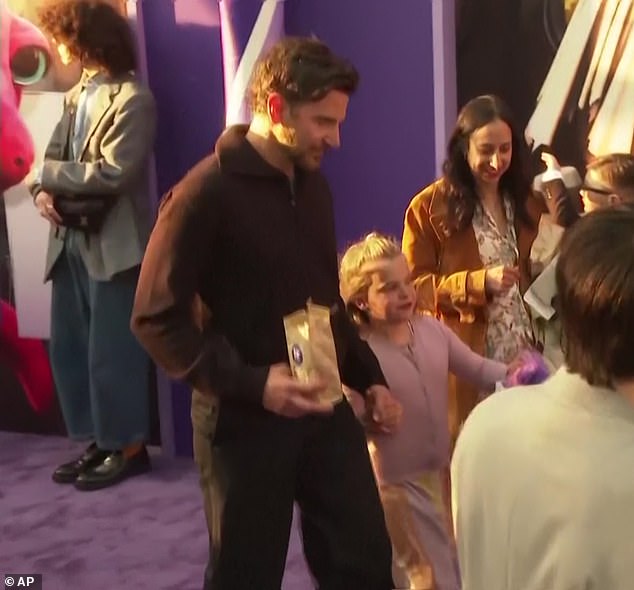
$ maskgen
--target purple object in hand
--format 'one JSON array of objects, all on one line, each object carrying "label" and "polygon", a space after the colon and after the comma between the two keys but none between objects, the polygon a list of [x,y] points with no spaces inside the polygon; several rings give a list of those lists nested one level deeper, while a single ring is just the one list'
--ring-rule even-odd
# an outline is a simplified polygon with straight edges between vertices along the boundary
[{"label": "purple object in hand", "polygon": [[504,382],[504,387],[511,387],[521,385],[530,385],[542,383],[549,377],[550,372],[541,354],[533,350],[528,351],[523,351],[518,358],[519,364],[507,376]]}]

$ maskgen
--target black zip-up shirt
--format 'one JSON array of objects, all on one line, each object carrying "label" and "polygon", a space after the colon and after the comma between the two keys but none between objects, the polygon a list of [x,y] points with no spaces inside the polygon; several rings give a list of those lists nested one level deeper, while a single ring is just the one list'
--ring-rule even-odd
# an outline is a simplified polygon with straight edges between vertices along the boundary
[{"label": "black zip-up shirt", "polygon": [[[296,171],[293,183],[278,169],[267,163],[246,139],[246,126],[228,128],[217,142],[215,153],[199,162],[163,199],[142,266],[131,323],[132,330],[155,361],[173,378],[182,379],[201,392],[213,392],[225,398],[260,403],[270,364],[288,362],[283,317],[306,306],[308,300],[332,308],[332,325],[342,382],[363,393],[372,384],[386,384],[376,358],[348,318],[339,295],[337,258],[332,197],[325,178],[318,172]],[[211,321],[201,330],[192,311],[192,302],[198,295],[211,311]]]}]

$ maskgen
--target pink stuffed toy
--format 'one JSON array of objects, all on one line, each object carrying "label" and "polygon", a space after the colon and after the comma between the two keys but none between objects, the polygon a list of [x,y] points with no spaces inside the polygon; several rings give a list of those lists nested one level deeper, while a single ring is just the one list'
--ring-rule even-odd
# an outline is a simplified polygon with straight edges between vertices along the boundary
[{"label": "pink stuffed toy", "polygon": [[[34,150],[32,139],[20,115],[19,110],[22,89],[41,80],[47,72],[50,62],[50,49],[45,37],[34,25],[10,12],[4,0],[0,0],[0,193],[23,180],[33,164]],[[35,411],[42,412],[49,407],[54,395],[54,389],[48,357],[44,344],[39,340],[19,338],[15,310],[6,302],[0,300],[0,362],[6,363],[16,375],[24,390],[26,396]]]},{"label": "pink stuffed toy", "polygon": [[22,89],[40,81],[47,72],[50,61],[49,46],[45,37],[34,25],[10,12],[4,0],[0,0],[0,193],[8,188],[21,182],[30,170],[34,159],[34,151],[32,139],[20,115],[19,110]]}]

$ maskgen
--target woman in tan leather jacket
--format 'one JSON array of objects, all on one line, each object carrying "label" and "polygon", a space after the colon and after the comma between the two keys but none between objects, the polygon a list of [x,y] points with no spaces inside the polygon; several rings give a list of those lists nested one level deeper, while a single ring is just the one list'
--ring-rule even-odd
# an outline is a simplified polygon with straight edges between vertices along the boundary
[{"label": "woman in tan leather jacket", "polygon": [[[527,145],[515,128],[506,105],[496,96],[482,96],[472,100],[462,109],[450,140],[442,177],[414,197],[406,212],[402,247],[411,268],[417,293],[419,310],[439,316],[466,343],[477,353],[507,363],[513,360],[521,350],[532,345],[531,322],[521,296],[530,282],[529,256],[541,213],[547,210],[543,201],[533,197],[526,162]],[[483,394],[450,375],[449,426],[454,441],[462,424]]]}]

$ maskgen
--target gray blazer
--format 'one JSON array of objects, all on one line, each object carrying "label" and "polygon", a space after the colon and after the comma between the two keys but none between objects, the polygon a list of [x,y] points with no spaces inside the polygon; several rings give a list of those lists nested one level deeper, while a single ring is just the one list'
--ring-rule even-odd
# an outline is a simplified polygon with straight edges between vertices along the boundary
[{"label": "gray blazer", "polygon": [[[54,194],[80,194],[111,195],[116,202],[110,211],[99,233],[83,235],[79,242],[80,251],[89,275],[96,280],[110,280],[115,274],[140,265],[151,226],[151,209],[147,185],[147,165],[155,139],[156,117],[155,102],[149,89],[130,74],[100,84],[96,92],[92,109],[88,114],[88,131],[82,148],[73,161],[64,161],[72,118],[70,111],[75,110],[82,87],[81,81],[67,93],[64,114],[55,129],[47,148],[40,176],[30,187],[34,197],[42,190]],[[51,271],[64,246],[65,228],[51,227],[45,271],[45,281],[50,279]]]}]

